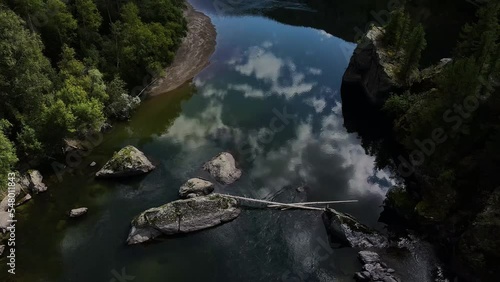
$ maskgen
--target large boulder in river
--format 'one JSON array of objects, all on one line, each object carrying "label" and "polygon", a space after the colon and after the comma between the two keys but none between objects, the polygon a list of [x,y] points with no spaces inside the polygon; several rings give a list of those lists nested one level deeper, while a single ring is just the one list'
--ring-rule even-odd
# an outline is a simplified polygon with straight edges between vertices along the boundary
[{"label": "large boulder in river", "polygon": [[212,194],[208,196],[198,197],[171,202],[160,207],[152,208],[143,212],[132,221],[132,226],[127,241],[128,244],[135,244],[145,242],[153,239],[161,235],[172,235],[192,232],[201,230],[216,226],[230,221],[239,216],[240,210],[237,205],[237,201],[231,198],[217,194]]},{"label": "large boulder in river", "polygon": [[351,215],[339,212],[331,208],[327,208],[322,216],[327,232],[331,246],[335,248],[348,246],[349,247],[372,248],[384,248],[388,246],[388,240],[377,232],[360,223],[353,217]]},{"label": "large boulder in river", "polygon": [[203,169],[207,171],[211,174],[214,179],[223,184],[230,184],[234,182],[240,178],[242,173],[241,170],[236,167],[236,163],[234,158],[229,152],[223,152],[218,155],[203,165]]},{"label": "large boulder in river", "polygon": [[354,51],[347,69],[343,77],[343,85],[355,84],[361,86],[370,101],[374,104],[381,106],[388,97],[390,92],[400,88],[400,83],[398,82],[397,75],[398,64],[394,58],[394,53],[387,49],[383,41],[384,30],[380,27],[372,26]]},{"label": "large boulder in river", "polygon": [[209,194],[213,192],[214,191],[214,187],[213,183],[210,182],[202,179],[196,178],[191,178],[193,179],[189,179],[186,183],[182,185],[179,191],[180,197],[183,198],[190,198],[198,196],[204,196]]},{"label": "large boulder in river", "polygon": [[96,177],[102,178],[134,176],[147,173],[155,169],[155,167],[144,154],[139,150],[133,146],[128,145],[114,154],[112,158],[105,164],[101,170],[96,173]]}]

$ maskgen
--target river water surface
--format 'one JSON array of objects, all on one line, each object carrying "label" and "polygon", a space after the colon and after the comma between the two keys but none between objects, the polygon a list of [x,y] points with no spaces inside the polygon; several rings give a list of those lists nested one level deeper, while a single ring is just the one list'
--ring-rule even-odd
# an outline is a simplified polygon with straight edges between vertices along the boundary
[{"label": "river water surface", "polygon": [[[388,172],[375,169],[374,158],[366,153],[357,135],[348,133],[344,127],[340,89],[341,79],[355,46],[320,29],[288,25],[260,16],[223,16],[211,10],[206,10],[217,29],[217,46],[210,65],[191,82],[172,92],[146,100],[129,122],[117,125],[84,160],[81,169],[63,175],[63,181],[47,176],[48,192],[37,197],[18,211],[19,226],[17,233],[17,273],[14,279],[2,270],[1,281],[71,281],[78,282],[101,281],[191,282],[196,281],[352,281],[352,274],[361,268],[354,249],[332,250],[328,245],[320,213],[313,211],[276,211],[247,209],[234,221],[219,227],[185,236],[163,239],[152,244],[132,246],[125,245],[131,219],[143,210],[178,199],[178,188],[188,179],[201,174],[200,168],[204,162],[224,150],[232,152],[243,171],[242,179],[227,187],[217,187],[217,191],[256,198],[286,201],[314,201],[358,199],[360,203],[339,205],[338,210],[350,213],[369,226],[382,230],[384,226],[377,222],[385,193],[392,183]],[[121,181],[96,181],[92,176],[115,151],[128,144],[136,146],[152,159],[158,168],[144,177]],[[67,210],[81,206],[89,207],[89,215],[74,221],[67,220]],[[395,269],[409,277],[403,281],[424,281],[414,269],[395,264]],[[304,193],[295,189],[302,185],[308,185]],[[99,164],[93,169],[87,165],[94,160]],[[290,13],[303,8],[292,5]]]}]

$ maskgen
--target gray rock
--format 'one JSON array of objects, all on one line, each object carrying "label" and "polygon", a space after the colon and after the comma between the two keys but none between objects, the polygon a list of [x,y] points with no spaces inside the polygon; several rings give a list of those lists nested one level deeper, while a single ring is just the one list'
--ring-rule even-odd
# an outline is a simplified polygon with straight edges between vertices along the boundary
[{"label": "gray rock", "polygon": [[209,172],[215,180],[223,184],[231,184],[240,178],[242,173],[240,169],[236,168],[235,158],[228,152],[223,152],[218,155],[203,165],[203,169]]},{"label": "gray rock", "polygon": [[357,281],[374,281],[395,282],[399,282],[398,278],[393,276],[394,270],[390,268],[387,268],[386,264],[380,261],[380,257],[377,253],[369,251],[361,251],[358,253],[358,257],[363,264],[363,270],[359,272],[355,273],[354,278]]},{"label": "gray rock", "polygon": [[194,232],[216,226],[230,221],[239,216],[240,210],[237,206],[237,201],[231,198],[217,194],[211,194],[211,195],[182,200],[178,200],[164,205],[160,207],[150,209],[145,211],[136,217],[132,222],[132,227],[127,240],[127,244],[135,244],[145,242],[153,239],[161,235],[171,235]]},{"label": "gray rock", "polygon": [[139,175],[147,173],[156,168],[143,153],[139,150],[133,146],[127,146],[122,149],[114,154],[112,158],[105,164],[101,170],[96,173],[96,177],[102,178],[123,177]]},{"label": "gray rock", "polygon": [[0,211],[0,230],[4,232],[5,233],[7,229],[10,225],[9,219],[10,220],[11,220],[10,213],[9,213],[5,211]]},{"label": "gray rock", "polygon": [[73,209],[69,212],[69,216],[72,218],[74,218],[79,217],[84,215],[88,212],[88,208],[84,207],[82,207],[80,208]]},{"label": "gray rock", "polygon": [[213,192],[214,191],[214,187],[213,183],[210,182],[202,179],[196,178],[191,178],[193,179],[189,179],[186,183],[181,186],[179,193],[181,198],[190,198],[198,196],[204,196],[209,194]]},{"label": "gray rock", "polygon": [[0,245],[0,256],[2,256],[6,246],[4,245]]},{"label": "gray rock", "polygon": [[388,240],[377,232],[358,222],[355,218],[348,214],[342,213],[330,208],[325,210],[322,216],[324,224],[328,234],[331,246],[335,248],[347,246],[350,247],[359,247],[364,249],[369,248],[384,248],[388,246]]},{"label": "gray rock", "polygon": [[32,193],[36,194],[47,191],[47,186],[42,182],[43,178],[42,174],[37,170],[29,170],[27,174],[27,178],[29,182],[29,189]]},{"label": "gray rock", "polygon": [[354,276],[354,279],[357,281],[361,282],[370,281],[370,273],[365,271],[361,272],[356,272]]},{"label": "gray rock", "polygon": [[90,167],[93,167],[97,165],[97,163],[93,161],[93,162],[90,163]]},{"label": "gray rock", "polygon": [[[29,182],[26,177],[23,177],[25,181],[21,181],[19,178],[16,182],[15,188],[13,193],[16,200],[15,205],[15,206],[19,206],[25,203],[32,198],[28,191]],[[9,195],[7,192],[7,194],[0,203],[0,211],[6,211],[10,208],[9,205]]]},{"label": "gray rock", "polygon": [[374,252],[368,251],[360,251],[358,254],[359,259],[365,264],[377,263],[380,262],[380,258],[378,254]]}]

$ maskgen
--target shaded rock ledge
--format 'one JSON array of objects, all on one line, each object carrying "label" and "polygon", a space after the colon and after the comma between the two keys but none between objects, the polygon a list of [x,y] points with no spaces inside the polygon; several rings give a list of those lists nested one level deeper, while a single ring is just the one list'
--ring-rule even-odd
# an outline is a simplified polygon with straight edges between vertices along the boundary
[{"label": "shaded rock ledge", "polygon": [[371,102],[381,107],[391,92],[402,87],[397,81],[396,75],[397,65],[390,52],[384,46],[382,39],[384,32],[383,28],[373,25],[355,49],[347,69],[343,77],[343,84],[353,84],[360,85]]},{"label": "shaded rock ledge", "polygon": [[144,154],[139,150],[133,146],[127,146],[122,149],[114,154],[112,158],[105,164],[101,170],[96,173],[96,177],[101,178],[123,177],[139,175],[147,173],[155,169],[155,167]]},{"label": "shaded rock ledge", "polygon": [[355,49],[348,66],[344,74],[342,81],[343,93],[346,86],[360,86],[369,102],[377,107],[383,106],[388,97],[393,93],[401,93],[406,90],[410,90],[413,93],[419,93],[428,91],[436,86],[435,78],[443,71],[445,66],[453,61],[449,58],[445,58],[441,60],[436,64],[425,69],[417,72],[407,81],[402,81],[397,75],[402,63],[401,59],[404,55],[404,51],[400,50],[398,51],[387,47],[383,41],[384,31],[383,27],[372,26],[365,35]]},{"label": "shaded rock ledge", "polygon": [[164,205],[160,207],[148,209],[132,220],[132,226],[127,241],[128,244],[137,244],[149,241],[161,235],[171,235],[194,232],[216,226],[234,220],[241,213],[236,200],[217,194],[210,194],[212,195],[182,200],[178,200]]},{"label": "shaded rock ledge", "polygon": [[329,239],[330,244],[332,248],[348,247],[371,248],[384,248],[388,247],[388,239],[377,232],[360,223],[353,217],[351,215],[339,212],[331,208],[327,208],[322,216],[323,220]]}]

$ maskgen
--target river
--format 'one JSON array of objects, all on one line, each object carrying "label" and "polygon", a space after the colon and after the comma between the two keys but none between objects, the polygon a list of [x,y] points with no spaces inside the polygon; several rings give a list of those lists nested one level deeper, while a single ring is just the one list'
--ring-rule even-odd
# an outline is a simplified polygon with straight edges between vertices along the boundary
[{"label": "river", "polygon": [[[375,169],[375,158],[365,151],[357,134],[347,132],[344,126],[340,93],[341,79],[356,45],[325,31],[321,26],[303,27],[304,21],[325,20],[325,15],[332,18],[332,25],[348,17],[340,11],[317,11],[294,1],[269,1],[262,7],[255,5],[252,13],[226,13],[193,0],[193,5],[210,16],[217,30],[217,46],[209,66],[190,82],[172,92],[148,99],[142,104],[129,122],[116,125],[91,152],[78,169],[64,174],[61,179],[44,172],[49,190],[18,210],[17,251],[17,273],[14,279],[1,268],[0,281],[69,281],[78,282],[101,281],[189,282],[196,281],[352,281],[353,273],[361,269],[354,249],[330,249],[320,213],[313,211],[278,211],[245,209],[237,220],[219,227],[189,235],[163,239],[152,244],[133,246],[125,245],[131,219],[143,210],[178,199],[178,189],[187,179],[199,175],[202,164],[221,151],[229,151],[233,153],[243,171],[242,179],[227,187],[217,187],[217,191],[257,198],[271,198],[283,201],[315,201],[357,199],[360,203],[335,206],[341,211],[350,213],[369,226],[384,231],[384,225],[378,222],[385,193],[393,182],[388,171]],[[143,177],[118,181],[97,181],[92,176],[119,148],[131,144],[142,150],[157,166],[156,170]],[[418,264],[412,255],[392,260],[393,266],[406,281],[426,281],[428,272],[425,262]],[[358,21],[343,22],[343,26],[365,22],[370,10],[383,7],[383,1],[357,1],[364,3],[357,11]],[[89,207],[89,213],[81,219],[69,220],[66,211],[81,206]],[[281,23],[272,17],[289,19],[290,24]],[[302,185],[308,186],[304,193],[295,189]],[[341,31],[352,36],[354,27]],[[97,167],[88,167],[91,161],[97,162]]]}]

